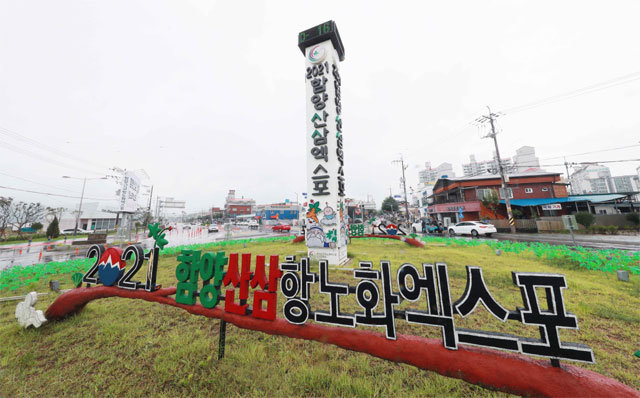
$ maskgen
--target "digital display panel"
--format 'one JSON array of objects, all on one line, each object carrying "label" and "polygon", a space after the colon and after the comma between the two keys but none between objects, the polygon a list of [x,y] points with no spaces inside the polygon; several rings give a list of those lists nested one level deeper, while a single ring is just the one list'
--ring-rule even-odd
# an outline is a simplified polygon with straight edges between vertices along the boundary
[{"label": "digital display panel", "polygon": [[327,40],[331,40],[334,47],[338,53],[340,61],[344,61],[344,48],[336,25],[334,21],[328,21],[326,22],[306,30],[298,34],[298,46],[304,55],[306,47],[308,47],[320,43]]}]

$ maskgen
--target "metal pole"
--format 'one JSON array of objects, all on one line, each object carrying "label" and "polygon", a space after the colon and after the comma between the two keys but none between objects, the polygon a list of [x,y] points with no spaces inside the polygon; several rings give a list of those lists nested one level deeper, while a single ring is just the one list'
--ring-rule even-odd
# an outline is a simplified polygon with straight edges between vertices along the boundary
[{"label": "metal pole", "polygon": [[85,176],[83,180],[83,184],[82,191],[80,201],[78,212],[76,217],[75,228],[73,233],[73,237],[75,237],[76,236],[78,227],[79,219],[81,212],[83,200],[83,197],[85,189],[86,182],[86,178]]},{"label": "metal pole", "polygon": [[566,171],[567,176],[567,180],[569,188],[569,194],[572,194],[572,187],[571,183],[570,178],[568,167],[568,164],[565,157],[564,159],[564,163]]},{"label": "metal pole", "polygon": [[515,221],[513,217],[509,196],[507,190],[507,186],[498,146],[495,129],[493,118],[493,116],[489,107],[487,107],[489,110],[489,116],[488,116],[491,126],[492,133],[489,135],[493,138],[495,147],[497,160],[500,174],[501,178],[501,183],[502,189],[504,193],[505,201],[511,233],[516,233],[515,225]]},{"label": "metal pole", "polygon": [[573,228],[573,226],[570,222],[570,228],[569,226],[570,231],[574,246],[577,246],[575,239]]}]

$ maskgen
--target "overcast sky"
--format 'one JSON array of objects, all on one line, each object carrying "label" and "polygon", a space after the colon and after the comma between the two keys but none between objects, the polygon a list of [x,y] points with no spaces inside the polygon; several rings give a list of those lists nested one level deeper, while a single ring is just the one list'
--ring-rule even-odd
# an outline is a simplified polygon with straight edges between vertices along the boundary
[{"label": "overcast sky", "polygon": [[[306,191],[304,58],[297,46],[297,33],[331,19],[336,21],[345,47],[346,59],[341,64],[346,187],[347,197],[360,198],[373,194],[379,205],[390,189],[399,194],[400,167],[391,163],[401,152],[409,164],[407,185],[416,187],[418,170],[426,160],[435,165],[450,161],[459,176],[471,153],[479,160],[491,158],[493,145],[468,123],[486,112],[486,104],[496,112],[640,72],[640,2],[636,1],[392,1],[281,1],[0,1],[0,186],[78,196],[82,182],[62,179],[61,175],[100,177],[111,167],[147,170],[156,194],[187,200],[188,211],[223,205],[228,188],[262,203],[278,202]],[[580,156],[568,155],[640,143],[640,78],[611,88],[518,112],[507,113],[499,119],[501,153],[508,158],[522,145],[534,146],[542,164],[559,164],[563,159],[544,159],[567,155],[569,162],[640,158],[640,147]],[[74,207],[76,199],[39,195],[0,188],[0,195],[57,206]],[[88,181],[85,197],[112,199],[117,188],[112,181]],[[610,165],[613,174],[633,174],[640,161]],[[564,171],[564,167],[544,167],[549,170]]]}]

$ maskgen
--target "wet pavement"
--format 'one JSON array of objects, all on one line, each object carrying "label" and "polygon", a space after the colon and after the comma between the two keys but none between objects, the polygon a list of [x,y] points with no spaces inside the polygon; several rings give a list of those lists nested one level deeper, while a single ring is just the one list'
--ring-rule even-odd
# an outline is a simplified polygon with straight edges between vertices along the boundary
[{"label": "wet pavement", "polygon": [[[58,261],[65,261],[78,258],[85,258],[89,245],[71,246],[72,239],[60,239],[55,241],[45,242],[33,242],[30,246],[28,243],[0,246],[0,270],[14,266],[30,265]],[[190,229],[180,228],[166,232],[166,237],[169,242],[168,247],[199,243],[205,243],[224,240],[228,237],[224,227],[220,226],[220,231],[216,233],[209,233],[205,227],[194,227]],[[232,227],[230,239],[237,239],[273,236],[287,236],[281,233],[275,234],[270,229],[258,230],[250,230],[245,227]],[[147,238],[145,234],[132,234],[131,243],[139,243],[146,249],[150,249],[153,245],[153,239]],[[107,237],[108,245],[116,240],[115,234]],[[83,241],[87,238],[80,238],[75,241]]]}]

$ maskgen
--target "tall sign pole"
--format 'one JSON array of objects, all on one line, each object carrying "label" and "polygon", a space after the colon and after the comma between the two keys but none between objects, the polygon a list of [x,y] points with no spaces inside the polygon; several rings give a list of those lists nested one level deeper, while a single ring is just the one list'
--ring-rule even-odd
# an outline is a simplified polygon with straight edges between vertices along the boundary
[{"label": "tall sign pole", "polygon": [[336,265],[344,264],[347,260],[347,246],[349,240],[346,221],[344,163],[342,125],[342,113],[340,96],[341,80],[339,72],[339,62],[344,60],[344,48],[334,21],[328,21],[298,34],[298,46],[305,56],[306,62],[305,74],[307,119],[306,124],[307,178],[308,200],[305,206],[306,220],[305,239],[310,259],[327,260],[329,264]]}]

